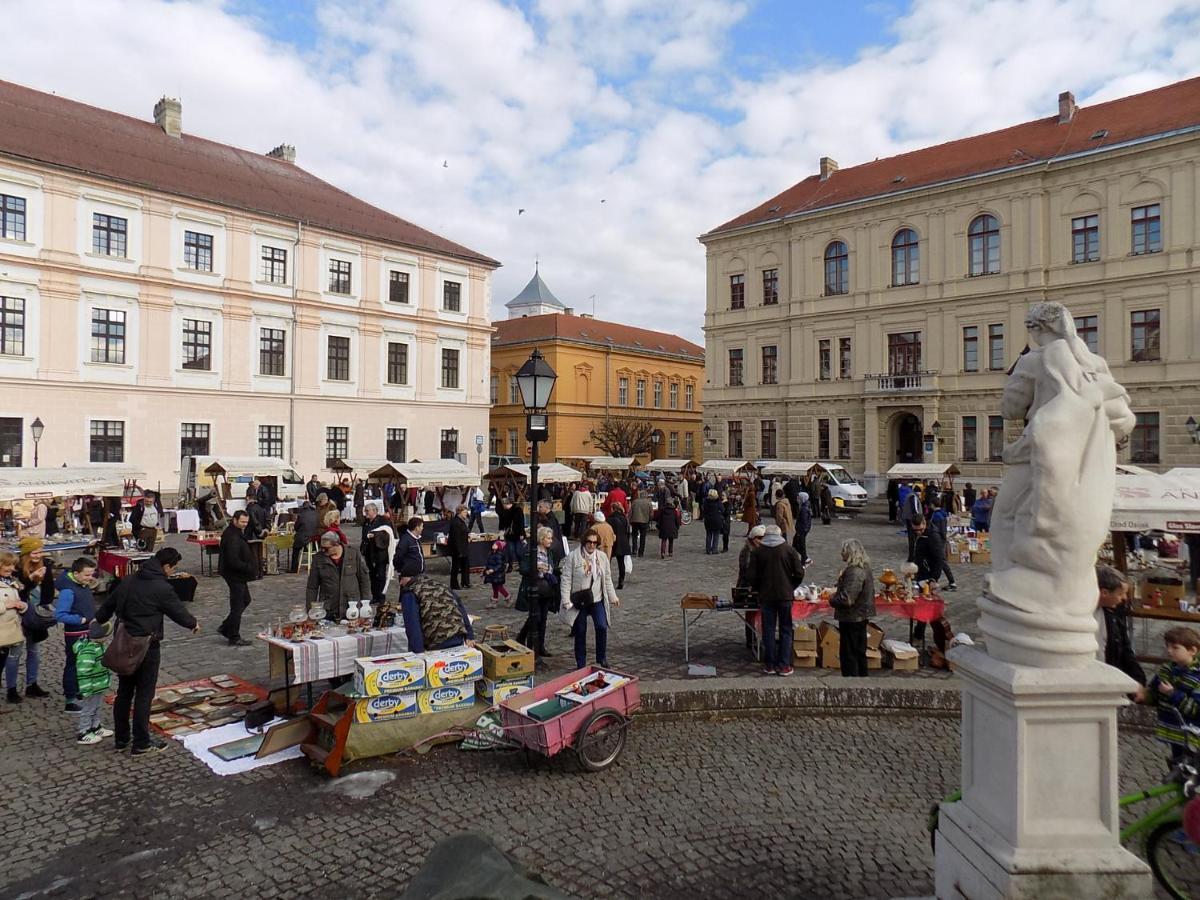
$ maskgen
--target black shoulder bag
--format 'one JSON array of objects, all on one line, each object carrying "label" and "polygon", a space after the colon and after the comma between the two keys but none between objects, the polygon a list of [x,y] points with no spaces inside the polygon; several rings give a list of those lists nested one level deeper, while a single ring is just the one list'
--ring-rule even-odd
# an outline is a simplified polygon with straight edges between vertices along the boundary
[{"label": "black shoulder bag", "polygon": [[594,575],[588,588],[576,591],[572,591],[570,595],[570,600],[572,607],[584,613],[590,612],[596,604],[596,601],[593,589],[595,580]]}]

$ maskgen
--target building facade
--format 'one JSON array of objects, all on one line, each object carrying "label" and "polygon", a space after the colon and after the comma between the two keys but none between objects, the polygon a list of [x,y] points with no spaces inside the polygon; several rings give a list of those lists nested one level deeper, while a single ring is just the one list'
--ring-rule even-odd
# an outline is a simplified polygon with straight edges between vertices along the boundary
[{"label": "building facade", "polygon": [[1060,115],[839,171],[833,160],[822,158],[820,172],[700,238],[707,250],[705,418],[713,436],[709,456],[839,460],[878,491],[888,468],[898,462],[954,462],[968,479],[992,484],[1000,479],[1002,445],[1019,433],[1020,423],[1003,423],[998,406],[1007,371],[1027,344],[1023,318],[1032,302],[1057,299],[1073,312],[1077,331],[1129,390],[1138,425],[1121,459],[1154,469],[1200,464],[1200,448],[1192,437],[1200,414],[1200,224],[1200,78],[1135,96],[1079,109],[1068,92],[1060,96]]},{"label": "building facade", "polygon": [[306,477],[338,457],[426,459],[464,454],[467,464],[476,463],[475,438],[487,434],[490,278],[497,262],[353,198],[295,166],[295,149],[284,145],[268,154],[251,153],[182,133],[179,103],[163,99],[148,123],[0,81],[0,301],[4,318],[0,355],[0,465],[33,464],[30,424],[38,417],[46,427],[38,448],[41,466],[123,463],[147,472],[147,485],[174,491],[183,454],[283,457]]},{"label": "building facade", "polygon": [[516,316],[496,323],[492,346],[490,454],[516,456],[528,461],[524,411],[515,375],[536,347],[559,376],[551,399],[549,440],[538,449],[544,460],[607,455],[592,442],[591,433],[606,417],[650,420],[657,443],[653,445],[653,457],[702,459],[702,384],[704,368],[704,349],[673,335],[575,315],[553,296],[537,274],[517,298],[538,297],[537,302],[563,312]]}]

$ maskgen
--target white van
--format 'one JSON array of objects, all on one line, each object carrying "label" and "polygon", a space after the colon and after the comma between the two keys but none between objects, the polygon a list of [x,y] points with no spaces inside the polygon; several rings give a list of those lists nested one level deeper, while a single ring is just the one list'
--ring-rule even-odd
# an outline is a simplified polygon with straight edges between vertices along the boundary
[{"label": "white van", "polygon": [[836,506],[840,509],[856,512],[865,507],[869,498],[867,491],[860,485],[840,463],[829,461],[808,461],[764,460],[762,467],[763,478],[769,481],[772,476],[791,477],[801,477],[805,475],[827,483]]},{"label": "white van", "polygon": [[186,456],[181,461],[179,496],[192,498],[212,491],[215,476],[223,496],[230,498],[242,498],[251,481],[256,480],[273,485],[277,501],[301,500],[305,495],[305,480],[281,459],[271,458],[244,458],[209,456]]}]

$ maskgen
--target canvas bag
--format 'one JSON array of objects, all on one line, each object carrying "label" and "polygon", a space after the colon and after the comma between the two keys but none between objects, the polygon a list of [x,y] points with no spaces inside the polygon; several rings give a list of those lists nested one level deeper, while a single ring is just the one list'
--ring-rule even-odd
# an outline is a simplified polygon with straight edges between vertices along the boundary
[{"label": "canvas bag", "polygon": [[116,610],[118,622],[112,639],[101,658],[102,663],[111,671],[121,676],[129,676],[137,671],[145,657],[152,638],[151,636],[134,636],[130,635],[121,616],[123,612],[125,598],[123,596]]}]

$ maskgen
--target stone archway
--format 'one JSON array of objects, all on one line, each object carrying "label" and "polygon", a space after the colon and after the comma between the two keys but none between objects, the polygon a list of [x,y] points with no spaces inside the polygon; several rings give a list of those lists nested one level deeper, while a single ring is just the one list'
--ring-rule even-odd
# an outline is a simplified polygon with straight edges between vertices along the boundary
[{"label": "stone archway", "polygon": [[919,463],[924,461],[922,424],[920,418],[910,411],[904,411],[893,417],[890,426],[891,463]]}]

